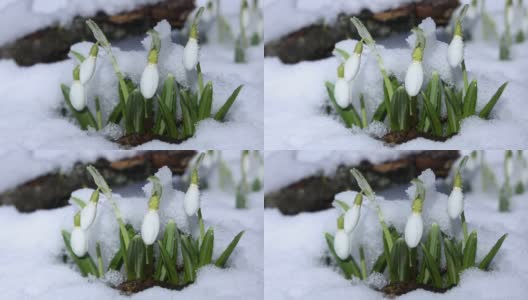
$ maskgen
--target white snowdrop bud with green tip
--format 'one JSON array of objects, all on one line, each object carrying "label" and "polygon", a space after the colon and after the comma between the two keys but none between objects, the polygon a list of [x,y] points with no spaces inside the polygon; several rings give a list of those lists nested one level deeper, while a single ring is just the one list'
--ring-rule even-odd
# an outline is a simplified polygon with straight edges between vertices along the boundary
[{"label": "white snowdrop bud with green tip", "polygon": [[198,41],[199,37],[198,28],[198,22],[201,15],[203,11],[203,7],[201,7],[196,14],[190,31],[188,42],[184,48],[183,59],[183,63],[186,70],[190,71],[195,69],[198,63],[199,57],[199,46]]},{"label": "white snowdrop bud with green tip", "polygon": [[344,215],[344,229],[346,233],[350,233],[354,230],[358,223],[359,222],[362,202],[362,194],[358,193],[355,198],[354,203],[351,208],[347,210]]},{"label": "white snowdrop bud with green tip", "polygon": [[409,96],[413,97],[417,95],[421,90],[424,78],[422,62],[423,58],[423,49],[419,47],[416,47],[412,54],[413,59],[407,70],[405,81],[405,88]]},{"label": "white snowdrop bud with green tip", "polygon": [[455,179],[453,188],[448,198],[448,204],[447,208],[448,214],[451,219],[456,219],[462,214],[464,206],[464,197],[462,189],[462,181],[461,176],[459,172],[456,173]]},{"label": "white snowdrop bud with green tip", "polygon": [[83,110],[86,106],[86,93],[84,85],[80,81],[79,76],[80,70],[78,65],[73,72],[73,81],[70,87],[69,96],[70,102],[74,109],[78,111]]},{"label": "white snowdrop bud with green tip", "polygon": [[198,183],[198,174],[196,169],[194,169],[191,178],[191,183],[184,197],[184,209],[185,213],[189,216],[195,215],[200,207],[200,193]]},{"label": "white snowdrop bud with green tip", "polygon": [[358,74],[361,63],[361,57],[363,49],[363,42],[359,40],[355,47],[354,52],[353,54],[349,56],[345,63],[344,70],[344,76],[345,80],[350,81],[351,81],[356,78],[357,74]]},{"label": "white snowdrop bud with green tip", "polygon": [[143,240],[146,245],[152,245],[156,240],[159,233],[160,223],[158,211],[160,198],[156,195],[152,195],[149,201],[149,210],[145,215],[143,221],[141,229],[141,236]]},{"label": "white snowdrop bud with green tip", "polygon": [[349,106],[350,102],[350,88],[349,83],[345,80],[344,75],[344,66],[342,63],[338,68],[338,78],[335,84],[334,91],[334,96],[337,103],[341,108],[345,108]]},{"label": "white snowdrop bud with green tip", "polygon": [[93,223],[94,220],[96,215],[98,200],[99,202],[99,191],[98,189],[93,192],[90,200],[87,204],[81,211],[81,228],[84,230],[88,229]]},{"label": "white snowdrop bud with green tip", "polygon": [[449,45],[448,50],[448,54],[447,56],[449,65],[454,68],[458,66],[462,63],[464,55],[464,44],[462,35],[463,35],[461,23],[457,22],[455,29],[454,37]]},{"label": "white snowdrop bud with green tip", "polygon": [[97,43],[92,46],[88,57],[81,63],[80,68],[80,81],[83,85],[87,83],[93,76],[95,69],[96,64],[96,60],[98,53],[98,48],[99,50]]},{"label": "white snowdrop bud with green tip", "polygon": [[241,169],[243,173],[243,176],[246,176],[249,172],[250,161],[249,150],[243,150],[242,155],[241,165]]},{"label": "white snowdrop bud with green tip", "polygon": [[141,93],[145,99],[149,99],[153,97],[157,90],[159,82],[158,61],[158,53],[156,49],[150,49],[148,57],[148,63],[143,72],[141,77],[140,84],[140,89]]},{"label": "white snowdrop bud with green tip", "polygon": [[412,208],[412,212],[407,221],[405,228],[405,241],[409,248],[413,248],[417,247],[421,240],[423,232],[423,227],[422,210],[423,200],[417,197],[413,202]]},{"label": "white snowdrop bud with green tip", "polygon": [[70,245],[74,254],[78,257],[82,257],[87,254],[88,247],[88,243],[86,233],[80,226],[81,217],[78,212],[74,217],[74,227],[72,231],[70,241]]},{"label": "white snowdrop bud with green tip", "polygon": [[511,150],[507,150],[505,156],[505,174],[508,178],[510,180],[512,179],[513,173],[513,168],[514,170],[513,164],[513,160],[512,158],[513,154]]},{"label": "white snowdrop bud with green tip", "polygon": [[336,254],[340,259],[345,260],[349,257],[350,253],[350,244],[349,235],[345,232],[344,227],[344,218],[342,214],[338,219],[338,229],[335,235],[334,240],[334,250]]},{"label": "white snowdrop bud with green tip", "polygon": [[250,21],[250,16],[248,4],[246,0],[243,0],[242,2],[240,14],[241,26],[243,26],[244,29],[248,29]]}]

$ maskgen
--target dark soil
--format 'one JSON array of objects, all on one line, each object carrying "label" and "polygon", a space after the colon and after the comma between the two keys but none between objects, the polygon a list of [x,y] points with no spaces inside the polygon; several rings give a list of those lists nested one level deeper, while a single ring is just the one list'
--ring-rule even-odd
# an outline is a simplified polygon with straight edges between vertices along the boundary
[{"label": "dark soil", "polygon": [[384,293],[386,297],[393,298],[405,294],[418,289],[422,289],[428,291],[436,293],[444,293],[452,287],[442,288],[437,288],[433,286],[429,285],[420,284],[415,282],[397,282],[399,283],[394,283],[384,286],[380,291]]},{"label": "dark soil", "polygon": [[136,280],[126,281],[122,283],[115,287],[115,288],[119,290],[123,293],[129,295],[140,292],[142,291],[156,286],[172,290],[181,290],[185,288],[189,284],[183,285],[176,285],[165,282],[158,281],[151,279],[145,279],[143,280]]},{"label": "dark soil", "polygon": [[152,134],[153,133],[149,133],[141,134],[136,133],[132,134],[125,135],[115,141],[126,148],[138,146],[153,140],[159,140],[168,143],[174,144],[178,144],[182,143],[185,139],[175,139],[164,136]]},{"label": "dark soil", "polygon": [[430,140],[444,142],[453,136],[452,135],[443,137],[440,137],[425,133],[419,132],[412,128],[411,130],[403,132],[391,132],[385,135],[381,138],[385,143],[392,146],[400,144],[419,138],[424,138]]}]

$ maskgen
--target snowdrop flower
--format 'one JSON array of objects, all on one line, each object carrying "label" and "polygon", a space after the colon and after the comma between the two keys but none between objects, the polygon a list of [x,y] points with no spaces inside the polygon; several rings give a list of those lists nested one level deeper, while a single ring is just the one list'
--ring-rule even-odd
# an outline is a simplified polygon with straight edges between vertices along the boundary
[{"label": "snowdrop flower", "polygon": [[363,49],[363,42],[359,40],[355,47],[354,52],[350,57],[346,60],[344,68],[344,78],[348,81],[352,81],[356,77],[360,67],[361,61],[361,56]]},{"label": "snowdrop flower", "polygon": [[350,243],[348,234],[345,232],[344,227],[344,218],[342,214],[338,219],[338,229],[335,235],[334,240],[334,250],[336,254],[340,259],[345,260],[349,257],[350,251]]},{"label": "snowdrop flower", "polygon": [[141,236],[143,240],[146,245],[152,245],[156,240],[159,232],[160,224],[159,215],[158,213],[160,197],[156,194],[151,196],[149,203],[149,210],[145,215],[143,221],[141,229]]},{"label": "snowdrop flower", "polygon": [[358,223],[360,216],[361,207],[362,203],[362,198],[363,198],[361,193],[358,193],[355,198],[354,203],[350,209],[345,212],[344,219],[344,229],[346,233],[350,233],[354,230]]},{"label": "snowdrop flower", "polygon": [[198,174],[196,169],[194,169],[191,178],[191,183],[184,197],[184,208],[185,212],[189,217],[197,213],[200,206],[200,193],[198,183]]},{"label": "snowdrop flower", "polygon": [[514,170],[513,164],[513,160],[512,158],[513,154],[511,150],[507,150],[509,151],[506,151],[504,164],[505,172],[506,177],[507,175],[507,180],[509,180],[512,178],[513,174],[513,168]]},{"label": "snowdrop flower", "polygon": [[81,217],[78,212],[74,217],[74,227],[71,234],[70,245],[74,254],[78,257],[82,257],[87,254],[88,244],[86,233],[80,226],[81,224]]},{"label": "snowdrop flower", "polygon": [[73,72],[73,81],[70,87],[69,96],[70,101],[75,110],[79,111],[83,110],[86,106],[86,93],[84,85],[80,81],[80,71],[78,65]]},{"label": "snowdrop flower", "polygon": [[447,208],[449,217],[452,219],[458,218],[462,214],[464,206],[464,197],[462,189],[462,181],[460,172],[457,172],[455,177],[454,184],[453,188],[448,198],[448,204]]},{"label": "snowdrop flower", "polygon": [[422,62],[423,58],[423,49],[419,47],[416,47],[413,52],[412,56],[413,60],[409,66],[406,73],[405,82],[405,88],[409,96],[413,97],[417,95],[420,91],[422,86],[424,77],[423,70]]},{"label": "snowdrop flower", "polygon": [[148,57],[148,63],[143,72],[141,77],[140,84],[140,89],[141,93],[145,99],[149,99],[154,96],[158,87],[159,80],[158,65],[158,51],[155,49],[150,49]]},{"label": "snowdrop flower", "polygon": [[350,102],[350,88],[349,83],[345,80],[344,75],[344,66],[342,63],[338,68],[338,78],[335,84],[334,91],[334,96],[337,103],[341,108],[345,108],[349,106]]},{"label": "snowdrop flower", "polygon": [[249,150],[243,150],[242,154],[241,165],[241,169],[243,173],[243,176],[246,176],[249,172],[250,159],[249,154]]},{"label": "snowdrop flower", "polygon": [[92,46],[88,57],[81,63],[80,68],[80,81],[83,85],[87,83],[93,76],[96,64],[96,60],[98,53],[98,45],[97,43]]},{"label": "snowdrop flower", "polygon": [[413,248],[417,247],[421,240],[423,232],[423,226],[422,211],[423,201],[420,197],[416,197],[412,205],[412,212],[407,221],[405,228],[405,241],[409,248]]},{"label": "snowdrop flower", "polygon": [[457,67],[462,63],[464,54],[463,29],[462,31],[461,21],[458,21],[455,28],[454,36],[448,48],[448,54],[447,56],[449,65],[453,68]]},{"label": "snowdrop flower", "polygon": [[199,47],[198,40],[199,36],[198,31],[198,22],[201,15],[204,9],[201,7],[196,14],[193,23],[191,27],[189,38],[187,43],[184,49],[183,60],[184,67],[188,71],[195,69],[198,63],[199,53]]},{"label": "snowdrop flower", "polygon": [[81,210],[81,227],[83,230],[87,230],[92,224],[95,218],[96,214],[97,206],[99,199],[99,191],[97,188],[92,194],[91,198],[87,205]]},{"label": "snowdrop flower", "polygon": [[250,20],[250,16],[249,11],[248,4],[247,0],[243,0],[241,5],[240,18],[241,25],[245,31],[246,30],[247,30],[249,26]]},{"label": "snowdrop flower", "polygon": [[506,0],[505,9],[506,21],[508,26],[510,27],[514,26],[515,17],[515,13],[512,6],[513,6],[513,1],[511,0]]}]

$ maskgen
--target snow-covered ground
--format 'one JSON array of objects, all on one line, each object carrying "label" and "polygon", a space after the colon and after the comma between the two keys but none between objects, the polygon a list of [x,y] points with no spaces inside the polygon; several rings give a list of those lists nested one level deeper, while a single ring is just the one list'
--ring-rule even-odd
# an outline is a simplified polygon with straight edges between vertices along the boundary
[{"label": "snow-covered ground", "polygon": [[[0,79],[3,83],[0,87],[0,94],[2,105],[0,112],[0,132],[1,155],[6,159],[19,153],[31,152],[40,149],[119,149],[119,145],[110,141],[110,137],[117,138],[121,133],[114,127],[108,127],[99,132],[82,131],[75,120],[61,117],[61,108],[65,105],[59,84],[70,85],[75,60],[69,59],[64,61],[48,64],[39,64],[29,67],[18,67],[13,60],[0,60]],[[205,81],[211,80],[214,86],[213,105],[213,112],[216,112],[238,85],[245,85],[223,123],[210,120],[205,120],[197,125],[195,136],[178,145],[154,141],[141,145],[135,149],[257,149],[263,148],[263,46],[250,47],[247,52],[248,64],[234,64],[234,47],[213,43],[201,45],[200,60]],[[94,78],[87,87],[88,91],[88,107],[94,112],[94,99],[96,95],[100,96],[104,123],[112,108],[117,102],[117,79],[105,51],[100,49]],[[159,63],[161,83],[170,71],[180,83],[187,85],[194,83],[187,76],[182,64],[183,47],[171,42],[171,33],[167,22],[161,22],[157,27],[163,40]],[[125,48],[113,48],[121,71],[137,83],[147,62],[147,51],[141,48],[139,41],[131,41],[117,44]],[[227,5],[223,8],[229,23],[238,24],[238,11],[231,5]],[[88,53],[90,45],[86,43],[80,43],[71,47],[84,54]],[[1,12],[9,11],[13,6],[6,6]],[[11,25],[2,27],[15,27],[18,22],[12,21]],[[136,43],[132,50],[127,49],[132,42]],[[151,46],[147,43],[143,43],[146,50]],[[110,4],[123,1],[106,1]],[[19,20],[28,19],[20,15]],[[233,31],[237,31],[237,26],[233,26]]]},{"label": "snow-covered ground", "polygon": [[[379,276],[371,276],[366,283],[355,280],[346,280],[335,267],[326,265],[327,247],[324,237],[325,232],[334,233],[336,227],[337,209],[331,209],[314,213],[302,213],[295,216],[285,216],[275,209],[268,209],[264,211],[265,234],[264,244],[265,266],[265,298],[278,300],[289,299],[384,299],[383,294],[374,290],[371,286],[381,287],[387,282]],[[477,262],[482,259],[499,237],[508,232],[508,236],[491,266],[492,270],[487,273],[473,268],[462,273],[460,285],[440,295],[422,290],[417,290],[399,297],[398,299],[491,299],[495,300],[518,299],[525,299],[528,288],[525,283],[528,278],[528,264],[524,258],[528,253],[528,225],[525,221],[528,210],[528,194],[520,195],[512,197],[512,211],[508,213],[498,213],[498,197],[495,193],[486,194],[478,190],[466,194],[465,209],[469,230],[478,230]],[[421,178],[425,183],[427,190],[423,216],[426,228],[433,221],[437,222],[446,233],[460,234],[460,225],[450,221],[446,209],[447,194],[436,192],[434,177],[430,171],[425,171]],[[354,233],[352,244],[365,246],[368,269],[382,249],[381,230],[374,207],[365,199],[360,222]],[[377,197],[388,223],[393,224],[401,233],[411,209],[411,201],[398,193],[390,194],[384,193],[384,197]],[[501,178],[503,151],[485,153],[500,182]],[[327,156],[320,151],[305,151],[299,154],[312,158],[308,165],[318,161],[323,164]],[[288,164],[284,162],[281,168],[302,168],[300,162]],[[269,171],[288,182],[288,176],[279,176],[277,165]],[[377,152],[356,154],[356,155],[376,159]],[[344,201],[352,201],[354,194],[343,195]],[[409,189],[408,194],[414,195],[413,189]],[[310,175],[312,171],[306,171],[306,176]],[[435,184],[440,184],[443,180],[437,180]]]},{"label": "snow-covered ground", "polygon": [[[75,211],[73,206],[24,214],[18,213],[14,207],[0,207],[0,299],[156,299],[262,299],[263,279],[263,224],[262,213],[263,193],[253,193],[249,195],[248,203],[249,209],[236,211],[234,193],[221,191],[210,181],[210,188],[202,191],[202,209],[206,226],[212,226],[215,230],[215,245],[213,257],[217,257],[239,231],[246,231],[228,262],[228,268],[220,269],[209,266],[199,270],[196,283],[180,291],[173,291],[157,287],[129,296],[122,295],[116,290],[109,287],[107,283],[114,283],[119,276],[109,274],[106,282],[102,280],[82,278],[75,266],[62,263],[64,245],[60,233],[61,229],[72,230],[72,218]],[[111,254],[117,249],[119,241],[117,225],[109,202],[102,196],[94,225],[90,229],[90,246],[89,251],[94,258],[96,240],[100,241],[106,267]],[[162,226],[172,217],[182,231],[196,230],[194,219],[188,219],[183,212],[182,202],[184,193],[168,187],[173,184],[177,186],[181,179],[177,176],[172,178],[167,168],[158,173],[164,187],[160,207],[161,222]],[[137,230],[147,209],[147,199],[137,184],[114,191],[114,197],[124,216]],[[239,167],[239,156],[232,156],[228,162],[236,177]],[[91,190],[85,189],[74,192],[76,196],[83,198],[89,197]],[[148,184],[144,191],[148,193]]]},{"label": "snow-covered ground", "polygon": [[[317,61],[303,62],[292,65],[285,65],[276,58],[268,58],[264,59],[265,119],[265,144],[267,150],[298,149],[324,149],[328,150],[343,149],[376,149],[385,147],[382,141],[372,136],[382,136],[386,129],[378,124],[374,124],[365,130],[347,129],[336,114],[327,115],[323,108],[329,103],[324,81],[334,82],[336,78],[336,70],[340,61],[334,57]],[[501,99],[492,112],[492,120],[486,121],[475,117],[469,118],[463,122],[460,133],[445,142],[435,142],[421,138],[399,145],[396,149],[489,149],[522,148],[528,146],[528,119],[524,113],[527,107],[523,100],[528,88],[525,83],[528,77],[522,70],[528,68],[528,43],[513,45],[513,61],[498,61],[498,43],[488,43],[481,41],[466,42],[465,57],[470,79],[477,79],[479,91],[477,109],[484,107],[496,90],[505,82],[509,83]],[[354,96],[353,104],[359,109],[359,93],[364,93],[367,101],[367,114],[369,118],[382,100],[382,79],[375,58],[366,50],[363,56],[360,72],[352,88]],[[437,70],[445,81],[461,84],[461,77],[456,74],[457,70],[450,70],[447,66],[447,44],[443,41],[436,41],[433,27],[427,19],[423,26],[425,31],[431,31],[432,35],[428,39],[424,61],[426,78],[430,77],[432,70]],[[411,61],[411,47],[395,49],[389,44],[386,49],[379,44],[379,49],[384,60],[386,69],[403,81],[407,67]],[[502,14],[493,1],[490,11],[495,15],[499,33],[502,29]],[[338,45],[351,53],[355,42],[345,41]],[[408,35],[403,35],[398,38],[403,41]],[[441,35],[444,30],[438,29],[436,33]],[[296,27],[283,24],[292,30]]]}]

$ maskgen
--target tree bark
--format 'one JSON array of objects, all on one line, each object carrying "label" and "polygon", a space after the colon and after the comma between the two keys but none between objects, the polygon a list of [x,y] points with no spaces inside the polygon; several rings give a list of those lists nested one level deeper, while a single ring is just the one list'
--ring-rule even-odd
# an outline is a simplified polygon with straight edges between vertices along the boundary
[{"label": "tree bark", "polygon": [[360,40],[360,38],[355,28],[350,21],[351,16],[357,16],[367,28],[374,38],[384,38],[396,33],[408,32],[423,20],[429,17],[433,18],[438,26],[447,26],[453,12],[460,4],[458,0],[423,0],[416,3],[407,4],[395,9],[379,12],[372,12],[368,10],[364,10],[358,15],[342,13],[338,16],[335,24],[315,24],[302,28],[279,39],[269,42],[265,46],[265,56],[277,56],[282,62],[291,64],[306,60],[316,60],[330,57],[336,43],[349,37]]},{"label": "tree bark", "polygon": [[57,172],[46,174],[24,183],[13,189],[0,194],[0,205],[14,205],[20,212],[30,212],[40,209],[51,209],[67,205],[72,192],[83,187],[96,187],[91,176],[85,168],[91,164],[95,166],[111,187],[123,186],[135,182],[144,180],[155,173],[159,168],[166,166],[170,168],[173,174],[180,175],[184,173],[191,159],[197,153],[193,151],[147,151],[134,156],[116,161],[109,161],[105,159],[99,159],[92,163],[76,163],[68,174]]},{"label": "tree bark", "polygon": [[165,19],[175,28],[182,28],[188,16],[195,7],[194,0],[165,0],[159,3],[144,6],[114,15],[110,15],[100,12],[93,16],[87,17],[76,16],[68,26],[64,27],[56,25],[41,29],[25,36],[7,45],[3,45],[0,49],[0,58],[13,58],[20,65],[32,65],[38,63],[46,63],[59,61],[66,58],[72,44],[86,40],[94,41],[93,35],[84,22],[88,19],[93,19],[101,28],[110,41],[117,41],[132,36],[143,35],[160,21]]},{"label": "tree bark", "polygon": [[272,208],[278,208],[283,214],[292,215],[302,212],[313,212],[330,208],[335,194],[347,190],[360,190],[350,170],[356,167],[365,177],[374,191],[408,183],[426,169],[432,169],[436,176],[442,178],[447,176],[453,164],[459,157],[458,151],[424,151],[394,160],[381,163],[373,164],[367,161],[363,161],[357,165],[340,165],[334,174],[329,176],[316,175],[308,176],[277,191],[271,192],[265,195],[265,207]]}]

